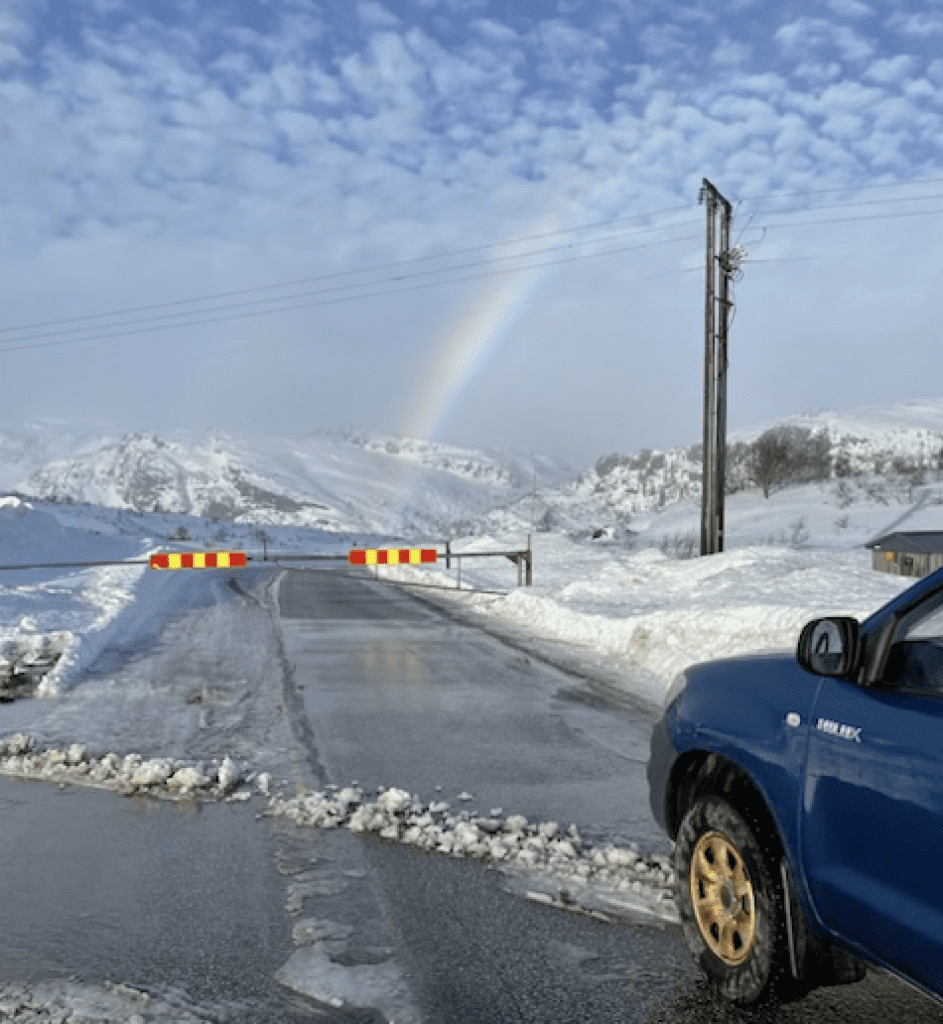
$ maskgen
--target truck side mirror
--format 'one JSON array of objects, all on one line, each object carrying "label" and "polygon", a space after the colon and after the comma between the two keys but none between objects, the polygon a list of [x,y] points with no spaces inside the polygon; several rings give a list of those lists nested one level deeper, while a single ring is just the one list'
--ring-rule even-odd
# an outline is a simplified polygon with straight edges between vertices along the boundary
[{"label": "truck side mirror", "polygon": [[797,658],[801,666],[814,674],[832,677],[847,677],[854,674],[859,665],[859,622],[853,617],[830,617],[811,621],[801,631],[797,649]]}]

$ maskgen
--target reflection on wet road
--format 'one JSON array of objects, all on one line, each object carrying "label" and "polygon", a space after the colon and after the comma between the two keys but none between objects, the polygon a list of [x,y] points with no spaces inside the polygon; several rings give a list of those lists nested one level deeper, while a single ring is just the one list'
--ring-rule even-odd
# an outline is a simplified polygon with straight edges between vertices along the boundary
[{"label": "reflection on wet road", "polygon": [[666,839],[653,822],[648,806],[645,774],[650,728],[622,710],[604,706],[568,675],[535,661],[474,629],[456,624],[412,597],[371,581],[292,572],[281,581],[278,599],[285,650],[307,716],[315,733],[319,758],[340,786],[357,779],[366,789],[394,785],[427,800],[452,800],[465,790],[477,798],[467,809],[502,807],[505,813],[577,825],[582,835],[601,840],[635,841],[645,849],[668,853]]}]

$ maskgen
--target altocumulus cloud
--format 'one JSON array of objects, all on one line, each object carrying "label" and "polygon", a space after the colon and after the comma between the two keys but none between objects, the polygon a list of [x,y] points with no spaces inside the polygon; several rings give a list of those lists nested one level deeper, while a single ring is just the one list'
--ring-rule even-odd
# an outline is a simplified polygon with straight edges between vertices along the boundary
[{"label": "altocumulus cloud", "polygon": [[[4,321],[10,326],[352,271],[330,285],[265,292],[273,302],[231,311],[235,319],[182,328],[169,318],[136,335],[91,319],[87,335],[118,334],[104,343],[35,338],[57,347],[9,351],[30,332],[0,334],[0,356],[21,383],[6,409],[13,422],[39,401],[27,380],[45,379],[43,398],[76,415],[107,415],[119,426],[215,425],[286,432],[342,422],[395,430],[405,417],[403,389],[447,340],[443,332],[486,286],[476,279],[419,290],[420,269],[473,278],[460,258],[424,260],[442,253],[531,234],[534,223],[555,225],[542,244],[567,258],[520,302],[507,333],[437,429],[458,441],[540,448],[584,461],[609,448],[690,442],[699,435],[699,184],[708,175],[740,207],[738,231],[754,216],[746,241],[764,239],[755,256],[824,260],[813,282],[798,264],[757,265],[738,293],[737,334],[763,340],[746,349],[732,376],[731,425],[836,402],[831,388],[783,368],[813,352],[874,354],[905,309],[915,358],[934,315],[919,287],[927,268],[898,277],[885,314],[868,307],[865,326],[850,327],[844,275],[883,281],[878,264],[850,269],[835,254],[867,254],[874,227],[828,227],[812,234],[763,217],[821,206],[823,189],[847,189],[833,199],[849,203],[867,187],[940,176],[942,63],[933,54],[943,15],[925,5],[829,0],[810,14],[805,5],[551,2],[508,7],[484,0],[240,3],[47,3],[0,6],[0,160],[4,278],[12,284]],[[155,360],[200,371],[226,366],[226,393],[168,395],[153,386]],[[920,218],[881,227],[884,248],[929,252],[934,226]],[[538,260],[521,245],[479,250],[476,274],[523,268]],[[889,396],[863,366],[842,378],[846,405]],[[800,333],[786,330],[791,291],[814,289],[817,309]],[[560,406],[591,411],[576,437]],[[367,272],[366,267],[420,258],[398,270]],[[260,316],[281,301],[304,307]],[[364,383],[350,392],[336,386],[353,375]],[[588,232],[580,226],[636,217]],[[174,309],[196,316],[206,303]]]}]

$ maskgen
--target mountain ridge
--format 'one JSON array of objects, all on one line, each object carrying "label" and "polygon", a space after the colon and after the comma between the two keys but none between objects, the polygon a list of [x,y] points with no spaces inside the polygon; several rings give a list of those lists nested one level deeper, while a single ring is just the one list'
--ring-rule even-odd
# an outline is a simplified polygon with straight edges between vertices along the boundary
[{"label": "mountain ridge", "polygon": [[[55,502],[93,504],[136,511],[187,514],[222,521],[293,525],[335,532],[361,531],[412,536],[475,532],[478,524],[510,511],[516,525],[548,530],[576,516],[626,527],[631,517],[700,496],[700,445],[606,454],[581,474],[560,459],[472,448],[363,430],[313,431],[300,437],[280,438],[215,430],[104,434],[66,424],[32,423],[17,432],[0,432],[0,484],[26,497]],[[791,416],[751,430],[732,432],[728,446],[729,481],[735,491],[752,487],[744,468],[750,445],[768,428],[790,428],[828,435],[832,477],[879,475],[916,482],[943,469],[943,400],[925,399],[835,412],[827,410]]]}]

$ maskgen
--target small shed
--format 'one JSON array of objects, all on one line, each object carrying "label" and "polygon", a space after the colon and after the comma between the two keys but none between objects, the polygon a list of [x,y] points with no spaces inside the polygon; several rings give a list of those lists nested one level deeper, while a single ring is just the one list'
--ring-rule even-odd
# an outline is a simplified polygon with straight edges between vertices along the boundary
[{"label": "small shed", "polygon": [[943,530],[936,531],[903,531],[888,533],[870,542],[865,546],[872,550],[873,569],[897,575],[916,577],[922,577],[943,566]]}]

